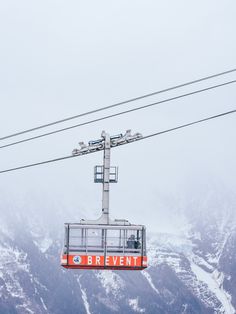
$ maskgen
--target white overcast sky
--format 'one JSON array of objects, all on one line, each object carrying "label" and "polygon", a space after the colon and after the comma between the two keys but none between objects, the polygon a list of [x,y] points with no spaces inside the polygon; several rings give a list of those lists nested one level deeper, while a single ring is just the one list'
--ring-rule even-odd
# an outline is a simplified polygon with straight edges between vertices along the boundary
[{"label": "white overcast sky", "polygon": [[[236,24],[236,2],[232,0],[167,1],[147,0],[115,1],[111,0],[101,1],[44,0],[38,1],[0,0],[0,137],[18,131],[97,108],[130,98],[236,67],[236,42],[235,38]],[[210,186],[217,181],[231,190],[235,190],[236,161],[235,135],[236,131],[236,114],[221,119],[134,144],[112,150],[112,165],[119,165],[119,183],[111,189],[111,209],[113,217],[130,219],[134,223],[145,223],[150,230],[168,230],[171,216],[166,215],[170,206],[179,208],[178,198],[189,198],[206,183]],[[73,130],[33,142],[1,150],[1,169],[62,156],[69,155],[79,141],[99,138],[103,129],[115,135],[130,128],[144,135],[236,108],[235,84],[219,89],[116,118]],[[101,205],[101,186],[93,184],[93,166],[102,162],[102,154],[98,153],[76,159],[2,175],[0,181],[3,208],[6,201],[12,202],[14,210],[30,207],[56,215],[57,211],[63,212],[65,220],[76,220],[82,213],[89,218],[100,215]],[[236,78],[236,73],[214,80],[124,106],[124,109],[169,97]],[[104,115],[100,114],[61,125],[66,126]],[[106,113],[116,112],[111,110]]]}]

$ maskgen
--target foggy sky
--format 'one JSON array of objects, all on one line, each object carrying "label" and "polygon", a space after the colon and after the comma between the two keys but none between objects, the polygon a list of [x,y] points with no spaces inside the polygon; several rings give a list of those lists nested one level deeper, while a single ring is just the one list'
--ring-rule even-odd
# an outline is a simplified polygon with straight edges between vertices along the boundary
[{"label": "foggy sky", "polygon": [[[236,21],[235,17],[236,1],[156,1],[152,0],[114,1],[18,1],[0,1],[0,135],[4,136],[25,129],[90,110],[222,71],[235,68],[236,45],[235,40]],[[220,182],[233,192],[236,186],[235,149],[236,116],[232,115],[200,125],[122,147],[112,150],[112,164],[119,166],[119,183],[111,186],[111,213],[113,217],[129,219],[132,223],[145,223],[150,230],[156,230],[160,227],[168,229],[169,218],[167,211],[168,198],[177,199],[173,206],[179,207],[178,198],[190,198],[195,191],[214,182]],[[81,140],[87,141],[99,138],[102,130],[116,134],[131,128],[134,132],[139,131],[144,135],[236,108],[235,97],[235,84],[208,92],[72,130],[36,141],[1,150],[1,169],[63,156],[69,155]],[[82,214],[90,218],[99,217],[101,209],[101,186],[93,184],[93,166],[102,162],[102,152],[51,165],[37,167],[17,172],[1,175],[0,186],[2,193],[1,204],[12,202],[14,210],[25,210],[28,206],[42,212],[49,211],[52,216],[64,211],[65,219],[76,220]],[[124,106],[123,110],[236,78],[236,73],[223,77]],[[90,116],[60,125],[67,126],[118,111],[118,109]]]}]

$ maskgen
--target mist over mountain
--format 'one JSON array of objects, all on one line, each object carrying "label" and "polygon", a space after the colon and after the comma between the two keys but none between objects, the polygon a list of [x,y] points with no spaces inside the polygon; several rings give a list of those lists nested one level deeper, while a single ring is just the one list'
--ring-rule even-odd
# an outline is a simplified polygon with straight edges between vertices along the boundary
[{"label": "mist over mountain", "polygon": [[[235,216],[236,196],[225,187],[218,184],[205,190],[197,197],[197,193],[190,198],[177,202],[175,197],[169,196],[169,200],[165,199],[166,206],[165,211],[170,209],[170,213],[176,221],[176,227],[166,232],[148,232],[148,253],[149,267],[141,272],[123,271],[90,271],[66,270],[60,267],[60,253],[63,240],[63,218],[71,216],[70,210],[52,208],[54,218],[49,222],[51,214],[45,210],[41,212],[30,207],[22,211],[17,206],[1,203],[1,226],[0,249],[1,254],[0,283],[0,290],[1,296],[0,313],[63,313],[67,312],[92,313],[229,313],[235,313],[236,304],[235,283],[236,279],[234,267],[236,260],[236,220]],[[177,219],[178,215],[183,227],[179,229],[180,223]]]}]

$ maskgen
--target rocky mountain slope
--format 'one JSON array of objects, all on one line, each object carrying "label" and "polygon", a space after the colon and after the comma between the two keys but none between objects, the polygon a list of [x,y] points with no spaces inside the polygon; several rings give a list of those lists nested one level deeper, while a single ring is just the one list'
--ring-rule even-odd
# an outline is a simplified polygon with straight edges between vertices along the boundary
[{"label": "rocky mountain slope", "polygon": [[58,228],[58,232],[51,232],[36,218],[28,218],[18,215],[10,219],[8,214],[2,215],[0,237],[0,313],[53,313],[129,313],[220,313],[231,314],[236,313],[236,271],[234,266],[236,262],[236,227],[234,211],[235,207],[235,199],[222,199],[213,193],[200,202],[193,201],[186,203],[182,212],[185,216],[187,223],[184,233],[172,234],[157,233],[149,234],[148,248],[149,268],[141,272],[119,271],[89,271],[65,270],[59,266],[59,257],[61,248],[63,228]]}]

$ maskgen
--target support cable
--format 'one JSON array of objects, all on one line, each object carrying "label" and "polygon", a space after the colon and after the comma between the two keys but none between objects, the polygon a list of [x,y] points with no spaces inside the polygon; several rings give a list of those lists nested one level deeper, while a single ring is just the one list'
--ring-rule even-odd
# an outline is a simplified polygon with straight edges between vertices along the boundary
[{"label": "support cable", "polygon": [[21,140],[7,144],[0,146],[0,149],[6,148],[12,146],[41,138],[55,134],[69,130],[79,127],[91,124],[97,122],[105,120],[111,118],[123,115],[129,113],[144,109],[164,103],[172,101],[186,97],[211,90],[228,85],[235,83],[236,83],[236,80],[232,80],[227,82],[216,85],[211,86],[203,89],[195,90],[195,91],[169,98],[156,102],[148,104],[138,107],[113,114],[109,115],[99,118],[91,120],[81,123],[53,131],[36,136],[35,136]]},{"label": "support cable", "polygon": [[207,80],[208,80],[225,75],[232,73],[236,71],[236,69],[232,69],[230,70],[229,70],[211,75],[194,80],[171,87],[169,87],[165,89],[153,92],[136,97],[110,105],[96,109],[76,115],[59,120],[28,129],[11,134],[0,138],[0,140],[4,140],[10,138],[28,133],[34,131],[55,125],[61,123],[68,121],[88,115],[116,107],[139,100],[153,96],[173,90],[180,88],[197,83]]},{"label": "support cable", "polygon": [[[195,121],[185,124],[180,125],[176,127],[150,134],[146,136],[140,138],[133,142],[131,142],[120,144],[123,145],[133,143],[138,141],[147,139],[156,136],[164,134],[170,132],[176,131],[176,130],[191,126],[195,124],[197,124],[205,122],[214,119],[218,118],[235,113],[236,113],[236,109],[229,111],[225,112],[215,115],[208,117]],[[80,154],[82,155],[71,155],[53,159],[35,163],[25,165],[13,168],[2,170],[1,169],[0,174],[19,170],[27,168],[55,162],[64,160],[72,158],[77,158],[75,157],[86,155],[84,154]],[[98,150],[96,151],[87,152],[86,154],[96,152],[100,150]],[[119,146],[114,146],[117,147]]]}]

